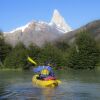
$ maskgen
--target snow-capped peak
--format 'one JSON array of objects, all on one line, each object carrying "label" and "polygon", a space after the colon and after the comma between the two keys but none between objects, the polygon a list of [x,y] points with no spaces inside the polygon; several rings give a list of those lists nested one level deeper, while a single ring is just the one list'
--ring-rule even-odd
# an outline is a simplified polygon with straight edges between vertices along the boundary
[{"label": "snow-capped peak", "polygon": [[38,31],[36,30],[40,31],[44,29],[45,26],[45,30],[48,30],[49,27],[49,30],[52,26],[54,30],[55,29],[59,32],[60,31],[62,33],[66,33],[70,31],[72,31],[71,27],[69,27],[68,23],[67,25],[64,19],[60,14],[58,11],[58,10],[55,9],[53,15],[53,16],[50,23],[49,23],[42,21],[34,21],[34,20],[28,23],[24,26],[19,27],[9,32],[4,32],[7,33],[13,33],[17,31],[19,31],[24,32],[26,28],[28,28],[32,26],[33,28],[34,26],[34,31]]},{"label": "snow-capped peak", "polygon": [[57,9],[55,9],[53,15],[52,19],[51,20],[50,24],[56,24],[58,27],[59,28],[66,32],[72,31],[71,27],[69,27],[68,23],[67,25],[64,19],[60,14]]},{"label": "snow-capped peak", "polygon": [[52,22],[48,23],[44,21],[32,21],[28,23],[24,26],[22,26],[13,30],[9,32],[5,32],[7,33],[5,36],[5,41],[10,44],[14,46],[18,43],[21,42],[25,44],[25,46],[27,46],[33,43],[34,44],[39,45],[37,46],[42,46],[42,45],[46,43],[44,42],[51,42],[63,35],[63,34],[68,32],[72,30],[71,29],[66,23],[64,19],[57,10],[54,10],[53,16],[51,21]]}]

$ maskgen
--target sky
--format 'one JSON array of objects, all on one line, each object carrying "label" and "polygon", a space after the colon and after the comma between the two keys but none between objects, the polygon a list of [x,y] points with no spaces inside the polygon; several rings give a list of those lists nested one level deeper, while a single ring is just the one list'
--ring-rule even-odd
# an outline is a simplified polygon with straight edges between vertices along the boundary
[{"label": "sky", "polygon": [[69,24],[70,27],[72,27],[72,29],[76,29],[92,21],[100,19],[100,0],[0,0],[0,29],[5,32],[10,31],[18,27],[23,26],[33,20],[38,21],[43,21],[50,22],[51,19],[53,14],[54,9],[57,9],[59,12],[64,18],[67,24]]}]

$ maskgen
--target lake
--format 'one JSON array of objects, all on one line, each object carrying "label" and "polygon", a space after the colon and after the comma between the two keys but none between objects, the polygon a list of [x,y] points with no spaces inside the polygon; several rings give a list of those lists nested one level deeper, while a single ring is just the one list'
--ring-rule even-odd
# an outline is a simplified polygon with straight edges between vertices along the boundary
[{"label": "lake", "polygon": [[100,71],[96,71],[94,70],[90,71],[82,70],[72,71],[67,70],[69,71],[56,71],[56,75],[62,82],[62,84],[55,88],[41,88],[34,85],[31,80],[33,75],[33,72],[29,71],[0,71],[0,100],[100,100]]}]

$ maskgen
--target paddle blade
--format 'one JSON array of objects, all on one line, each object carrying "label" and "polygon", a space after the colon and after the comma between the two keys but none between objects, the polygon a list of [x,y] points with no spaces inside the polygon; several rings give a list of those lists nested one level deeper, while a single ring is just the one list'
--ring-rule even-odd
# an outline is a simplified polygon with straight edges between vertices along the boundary
[{"label": "paddle blade", "polygon": [[38,64],[34,61],[33,62],[33,58],[32,60],[29,56],[27,59],[29,59],[27,60],[36,65]]}]

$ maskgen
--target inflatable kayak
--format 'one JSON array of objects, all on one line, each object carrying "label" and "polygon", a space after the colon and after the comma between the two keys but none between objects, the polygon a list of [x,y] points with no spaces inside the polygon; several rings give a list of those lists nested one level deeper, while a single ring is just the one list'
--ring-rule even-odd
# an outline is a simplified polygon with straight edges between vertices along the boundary
[{"label": "inflatable kayak", "polygon": [[37,85],[43,87],[54,87],[58,86],[61,82],[60,80],[55,80],[57,79],[53,80],[42,80],[38,79],[39,75],[34,75],[32,79],[32,82]]}]

